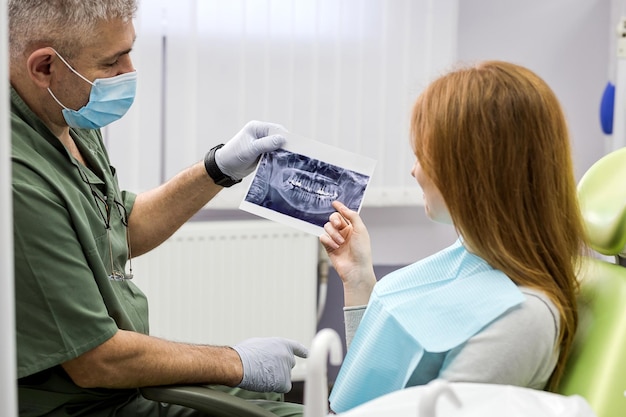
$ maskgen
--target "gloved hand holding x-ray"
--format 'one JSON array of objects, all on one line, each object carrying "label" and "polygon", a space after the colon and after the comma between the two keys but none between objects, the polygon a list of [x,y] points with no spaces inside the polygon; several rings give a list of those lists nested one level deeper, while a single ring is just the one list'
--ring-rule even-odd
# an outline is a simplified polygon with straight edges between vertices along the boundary
[{"label": "gloved hand holding x-ray", "polygon": [[251,121],[246,124],[243,129],[239,132],[221,148],[216,151],[215,156],[215,161],[222,173],[235,180],[239,180],[251,173],[254,169],[261,154],[277,149],[285,143],[286,139],[279,133],[286,132],[285,128],[277,124],[257,121]]}]

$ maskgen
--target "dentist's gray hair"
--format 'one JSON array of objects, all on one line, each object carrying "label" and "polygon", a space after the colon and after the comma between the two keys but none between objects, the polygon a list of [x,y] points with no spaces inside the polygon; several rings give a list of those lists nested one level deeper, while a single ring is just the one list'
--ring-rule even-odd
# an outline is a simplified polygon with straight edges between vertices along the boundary
[{"label": "dentist's gray hair", "polygon": [[97,23],[112,19],[132,20],[137,10],[137,0],[9,0],[8,7],[10,58],[12,64],[18,58],[27,54],[39,47],[51,46],[60,51],[70,58],[86,44],[92,40],[94,27]]}]

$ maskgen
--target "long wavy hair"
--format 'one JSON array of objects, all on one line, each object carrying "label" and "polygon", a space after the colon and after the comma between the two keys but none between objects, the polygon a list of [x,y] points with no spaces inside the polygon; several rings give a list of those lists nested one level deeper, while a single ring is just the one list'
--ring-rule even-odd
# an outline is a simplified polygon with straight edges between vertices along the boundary
[{"label": "long wavy hair", "polygon": [[578,323],[577,302],[578,282],[576,276],[580,256],[587,248],[582,218],[578,205],[567,124],[560,104],[550,87],[532,71],[514,64],[496,61],[488,61],[453,71],[439,78],[429,85],[416,101],[412,112],[411,134],[414,151],[424,171],[434,182],[442,194],[458,232],[473,252],[485,259],[491,266],[504,272],[515,284],[543,291],[554,303],[560,312],[559,359],[548,383],[548,389],[555,390],[562,375]]}]

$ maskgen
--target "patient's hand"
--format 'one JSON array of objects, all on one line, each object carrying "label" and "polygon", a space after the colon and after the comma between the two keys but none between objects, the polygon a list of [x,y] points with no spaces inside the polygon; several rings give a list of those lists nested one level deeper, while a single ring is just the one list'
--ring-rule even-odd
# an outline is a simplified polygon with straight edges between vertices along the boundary
[{"label": "patient's hand", "polygon": [[337,211],[331,215],[324,227],[325,233],[320,237],[320,241],[328,254],[333,266],[342,280],[344,288],[344,298],[346,306],[366,305],[376,280],[373,269],[370,240],[368,232],[358,213],[339,202],[334,202],[333,206]]}]

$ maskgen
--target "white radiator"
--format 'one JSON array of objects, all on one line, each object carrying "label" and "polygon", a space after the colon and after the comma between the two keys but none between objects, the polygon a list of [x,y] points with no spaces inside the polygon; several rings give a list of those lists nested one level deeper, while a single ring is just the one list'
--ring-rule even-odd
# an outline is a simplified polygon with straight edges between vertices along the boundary
[{"label": "white radiator", "polygon": [[[133,271],[136,283],[149,297],[151,335],[184,342],[223,345],[231,345],[251,337],[262,336],[279,336],[295,339],[309,347],[316,331],[317,269],[319,243],[317,237],[274,222],[262,220],[247,221],[189,222],[158,248],[133,260]],[[305,375],[304,361],[300,359],[292,374],[294,380],[303,380]]]}]

